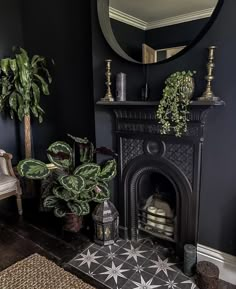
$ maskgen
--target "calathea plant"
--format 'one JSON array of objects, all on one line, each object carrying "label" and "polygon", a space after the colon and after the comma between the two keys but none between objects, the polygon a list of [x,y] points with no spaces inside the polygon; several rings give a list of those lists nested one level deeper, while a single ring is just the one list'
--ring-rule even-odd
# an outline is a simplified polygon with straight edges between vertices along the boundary
[{"label": "calathea plant", "polygon": [[[30,179],[43,179],[54,173],[54,175],[51,180],[45,188],[43,195],[45,208],[54,209],[54,214],[58,217],[64,217],[67,213],[72,213],[78,216],[87,215],[90,211],[89,202],[93,201],[98,202],[102,202],[110,197],[108,182],[114,178],[116,174],[116,162],[113,157],[102,165],[93,162],[94,154],[100,152],[104,153],[104,151],[112,154],[112,152],[103,148],[95,150],[93,144],[86,138],[83,139],[69,135],[74,141],[73,149],[67,142],[57,141],[50,145],[47,151],[47,156],[50,162],[55,166],[56,170],[50,170],[46,164],[38,160],[32,159],[27,159],[20,161],[17,168],[20,175]],[[75,167],[75,151],[77,146],[79,147],[80,155],[80,164]]]},{"label": "calathea plant", "polygon": [[25,149],[25,158],[31,158],[31,114],[38,119],[40,123],[43,121],[43,117],[44,111],[40,104],[40,95],[49,95],[49,83],[51,83],[52,79],[46,67],[46,60],[43,56],[35,55],[31,58],[30,58],[25,50],[21,48],[14,50],[15,56],[8,58],[0,59],[0,112],[4,110],[8,112],[12,119],[16,115],[20,121],[24,121]]},{"label": "calathea plant", "polygon": [[165,82],[165,86],[163,90],[163,96],[160,102],[156,115],[159,122],[161,126],[160,134],[168,134],[173,129],[176,136],[179,137],[187,131],[187,126],[190,100],[193,93],[194,87],[193,75],[196,71],[183,71],[181,72],[176,72],[170,75]]}]

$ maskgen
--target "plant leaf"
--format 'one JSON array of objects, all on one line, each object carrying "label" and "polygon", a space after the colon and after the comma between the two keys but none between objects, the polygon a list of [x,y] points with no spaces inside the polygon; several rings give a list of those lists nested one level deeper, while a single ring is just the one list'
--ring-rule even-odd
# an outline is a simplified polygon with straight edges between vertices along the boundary
[{"label": "plant leaf", "polygon": [[76,214],[78,216],[86,215],[89,214],[90,210],[89,204],[87,202],[83,202],[81,203],[73,201],[69,201],[67,204],[72,213]]},{"label": "plant leaf", "polygon": [[49,91],[48,85],[46,81],[39,75],[38,74],[34,74],[34,75],[39,81],[40,82],[42,91],[44,95],[48,95],[50,94]]},{"label": "plant leaf", "polygon": [[72,191],[70,191],[66,190],[63,186],[58,186],[53,188],[53,193],[56,197],[61,199],[67,202],[68,201],[72,199],[74,199],[75,196]]},{"label": "plant leaf", "polygon": [[59,207],[54,208],[54,212],[55,216],[61,218],[65,216],[67,212],[65,208],[61,206],[57,206]]},{"label": "plant leaf", "polygon": [[45,198],[43,204],[45,208],[54,208],[58,206],[59,206],[59,199],[57,197],[53,196],[49,196]]},{"label": "plant leaf", "polygon": [[20,175],[30,179],[36,179],[34,180],[46,178],[49,174],[50,172],[45,163],[41,162],[41,161],[33,159],[27,159],[20,161],[17,167],[17,169]]},{"label": "plant leaf", "polygon": [[58,167],[66,168],[68,169],[72,164],[72,148],[66,143],[61,141],[57,141],[50,145],[47,151],[48,151],[48,154],[47,154],[49,161],[56,165]]},{"label": "plant leaf", "polygon": [[10,59],[8,58],[4,58],[6,59],[1,59],[0,66],[1,64],[1,70],[7,75],[9,70],[10,64],[9,66],[10,62]]},{"label": "plant leaf", "polygon": [[83,190],[79,193],[80,194],[76,196],[75,200],[77,200],[79,202],[88,202],[92,201],[95,196],[95,194],[94,190]]},{"label": "plant leaf", "polygon": [[107,161],[105,165],[98,176],[99,178],[100,179],[105,181],[109,181],[115,177],[117,172],[116,169],[116,162],[114,159],[112,160]]},{"label": "plant leaf", "polygon": [[58,179],[60,183],[66,190],[71,191],[76,194],[78,194],[83,190],[85,186],[85,182],[83,178],[79,176],[76,176],[71,175],[67,176],[62,176]]},{"label": "plant leaf", "polygon": [[16,112],[17,112],[18,108],[17,95],[18,94],[14,91],[13,91],[10,96],[9,99],[9,104],[12,109]]},{"label": "plant leaf", "polygon": [[89,164],[84,164],[80,166],[75,169],[74,174],[75,176],[79,175],[86,179],[96,179],[98,175],[100,172],[100,166],[98,164],[92,163],[87,163]]},{"label": "plant leaf", "polygon": [[104,201],[109,199],[110,197],[110,192],[108,188],[108,187],[103,184],[101,184],[101,183],[97,185],[95,189],[94,188],[95,195],[93,199],[94,201],[99,203],[104,202]]}]

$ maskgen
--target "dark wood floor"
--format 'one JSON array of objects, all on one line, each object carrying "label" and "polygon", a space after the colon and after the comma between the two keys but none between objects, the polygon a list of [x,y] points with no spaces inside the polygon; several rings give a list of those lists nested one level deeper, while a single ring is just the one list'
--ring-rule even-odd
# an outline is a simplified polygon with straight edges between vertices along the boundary
[{"label": "dark wood floor", "polygon": [[[38,253],[57,263],[60,266],[71,272],[92,285],[96,288],[104,289],[105,287],[97,283],[75,270],[71,267],[67,265],[67,262],[77,254],[83,251],[91,241],[91,232],[86,230],[85,230],[79,234],[67,234],[62,231],[61,221],[50,214],[39,212],[37,207],[31,205],[29,210],[25,204],[25,210],[24,217],[20,217],[15,214],[7,212],[0,212],[0,271],[34,253]],[[220,284],[219,289],[236,289],[236,287],[223,281]]]}]

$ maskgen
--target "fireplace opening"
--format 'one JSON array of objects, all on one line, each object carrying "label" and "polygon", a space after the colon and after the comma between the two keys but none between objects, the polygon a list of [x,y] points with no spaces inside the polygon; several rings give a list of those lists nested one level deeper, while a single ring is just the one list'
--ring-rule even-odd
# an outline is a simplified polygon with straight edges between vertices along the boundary
[{"label": "fireplace opening", "polygon": [[142,233],[149,234],[158,238],[172,242],[176,242],[177,236],[177,219],[176,214],[177,208],[176,195],[177,195],[175,186],[172,183],[164,174],[157,172],[149,172],[142,175],[138,181],[137,192],[138,220],[138,226],[139,234]]},{"label": "fireplace opening", "polygon": [[189,243],[195,244],[197,228],[196,201],[194,197],[191,185],[183,171],[170,161],[163,157],[154,157],[151,155],[141,155],[130,161],[123,172],[123,176],[121,184],[124,193],[120,199],[120,211],[123,210],[124,214],[120,214],[121,231],[123,228],[125,238],[135,241],[142,239],[150,238],[164,243],[168,242],[168,246],[172,244],[176,249],[177,255],[182,256],[183,252],[184,244]]}]

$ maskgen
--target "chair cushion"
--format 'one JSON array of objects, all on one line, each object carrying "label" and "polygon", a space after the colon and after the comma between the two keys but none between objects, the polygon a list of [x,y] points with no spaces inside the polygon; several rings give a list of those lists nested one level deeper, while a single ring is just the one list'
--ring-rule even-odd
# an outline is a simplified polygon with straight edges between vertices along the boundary
[{"label": "chair cushion", "polygon": [[0,195],[13,191],[17,189],[17,179],[14,177],[13,177],[6,175],[0,175]]}]

